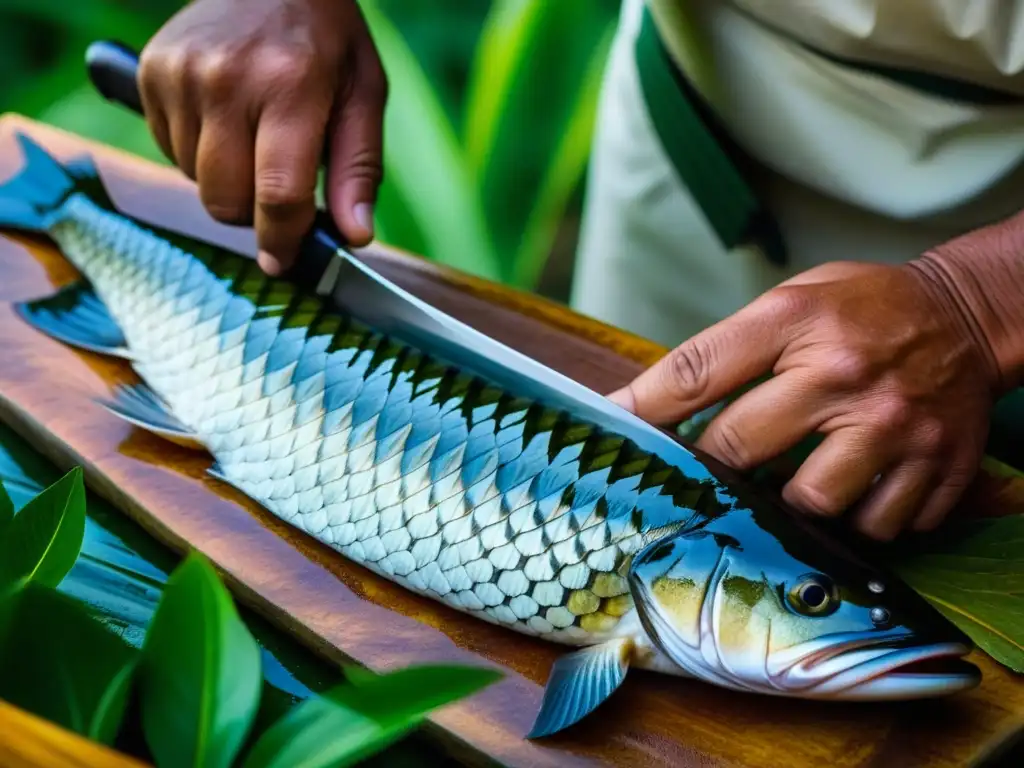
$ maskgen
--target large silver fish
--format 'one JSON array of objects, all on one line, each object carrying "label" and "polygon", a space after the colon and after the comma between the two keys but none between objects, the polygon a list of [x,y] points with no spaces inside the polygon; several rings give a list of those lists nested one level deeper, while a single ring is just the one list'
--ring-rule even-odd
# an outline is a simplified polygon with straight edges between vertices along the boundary
[{"label": "large silver fish", "polygon": [[[89,160],[62,165],[29,139],[19,136],[27,161],[20,174],[0,187],[0,225],[48,234],[84,278],[58,295],[20,306],[23,319],[67,344],[127,359],[144,383],[119,390],[107,407],[137,426],[181,444],[207,450],[217,462],[211,472],[297,528],[401,586],[508,629],[577,648],[554,665],[531,736],[551,734],[581,719],[615,691],[632,665],[741,691],[812,699],[883,700],[946,695],[978,685],[980,672],[960,658],[971,650],[971,641],[897,579],[865,563],[702,455],[620,409],[546,396],[537,379],[511,366],[473,369],[427,348],[381,332],[340,311],[331,300],[291,282],[266,277],[251,259],[137,223],[116,212]],[[397,290],[376,279],[378,290]]]}]

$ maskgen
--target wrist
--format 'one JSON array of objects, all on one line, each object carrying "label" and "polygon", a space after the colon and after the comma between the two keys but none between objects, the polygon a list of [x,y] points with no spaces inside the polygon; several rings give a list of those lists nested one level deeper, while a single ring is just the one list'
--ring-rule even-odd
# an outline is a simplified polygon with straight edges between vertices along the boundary
[{"label": "wrist", "polygon": [[998,396],[1024,383],[1024,212],[996,224],[973,231],[929,251],[910,263],[944,299],[991,368],[994,392]]}]

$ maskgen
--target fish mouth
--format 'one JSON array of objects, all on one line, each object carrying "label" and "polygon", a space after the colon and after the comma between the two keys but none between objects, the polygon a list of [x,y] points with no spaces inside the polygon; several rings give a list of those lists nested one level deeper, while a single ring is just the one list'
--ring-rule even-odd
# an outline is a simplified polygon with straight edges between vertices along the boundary
[{"label": "fish mouth", "polygon": [[788,684],[803,682],[812,690],[805,691],[810,697],[854,701],[902,700],[945,696],[976,687],[981,681],[981,670],[964,658],[973,650],[971,646],[961,642],[939,642],[923,644],[911,635],[898,637],[852,640],[829,649],[822,649],[805,657],[783,674]]}]

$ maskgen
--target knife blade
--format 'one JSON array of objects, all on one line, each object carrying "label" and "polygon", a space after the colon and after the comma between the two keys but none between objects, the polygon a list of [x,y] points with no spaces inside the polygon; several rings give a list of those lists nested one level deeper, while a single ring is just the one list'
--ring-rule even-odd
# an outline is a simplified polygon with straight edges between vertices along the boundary
[{"label": "knife blade", "polygon": [[[303,243],[302,256],[287,278],[314,287],[320,295],[329,296],[335,305],[368,325],[492,380],[522,396],[565,410],[635,441],[639,447],[664,456],[668,452],[702,475],[708,472],[677,440],[622,408],[591,389],[448,315],[385,278],[343,246],[344,239],[326,211],[321,209]],[[116,41],[96,41],[86,50],[86,65],[91,83],[104,98],[143,115],[137,82],[138,56],[130,47]]]}]

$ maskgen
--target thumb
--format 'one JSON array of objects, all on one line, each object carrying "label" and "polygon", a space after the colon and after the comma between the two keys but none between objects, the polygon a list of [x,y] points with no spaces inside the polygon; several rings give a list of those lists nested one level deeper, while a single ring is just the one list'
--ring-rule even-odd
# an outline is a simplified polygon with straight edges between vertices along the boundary
[{"label": "thumb", "polygon": [[383,174],[382,152],[383,138],[383,116],[387,93],[386,77],[371,43],[366,50],[360,51],[357,57],[354,81],[348,98],[340,104],[330,138],[328,170],[326,180],[326,197],[330,211],[343,236],[354,246],[367,245],[373,239],[373,211]]}]

